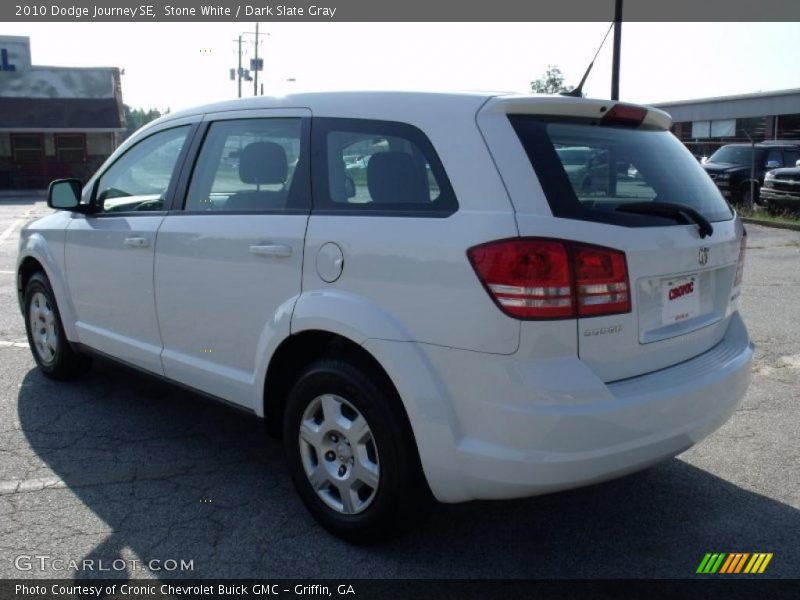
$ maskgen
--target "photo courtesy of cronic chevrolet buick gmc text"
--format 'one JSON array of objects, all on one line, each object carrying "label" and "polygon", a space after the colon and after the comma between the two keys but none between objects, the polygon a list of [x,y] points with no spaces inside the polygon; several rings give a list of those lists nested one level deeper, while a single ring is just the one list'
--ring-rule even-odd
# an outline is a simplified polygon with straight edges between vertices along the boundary
[{"label": "photo courtesy of cronic chevrolet buick gmc text", "polygon": [[745,233],[741,222],[692,156],[669,131],[670,118],[659,110],[603,100],[564,97],[469,94],[340,92],[232,101],[171,114],[144,127],[119,147],[86,185],[74,179],[51,183],[47,203],[58,211],[24,227],[19,244],[18,291],[33,356],[44,375],[61,380],[85,373],[93,356],[107,357],[238,406],[265,419],[269,432],[282,438],[293,482],[307,508],[327,529],[352,542],[371,542],[421,521],[430,503],[525,497],[608,480],[678,455],[722,425],[739,405],[749,384],[753,350],[737,306],[744,263]]}]

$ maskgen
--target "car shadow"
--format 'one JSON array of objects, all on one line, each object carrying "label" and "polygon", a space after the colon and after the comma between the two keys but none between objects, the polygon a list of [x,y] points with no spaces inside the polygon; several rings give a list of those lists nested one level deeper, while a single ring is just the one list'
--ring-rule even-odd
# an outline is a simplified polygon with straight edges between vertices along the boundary
[{"label": "car shadow", "polygon": [[[157,577],[443,578],[546,578],[691,577],[705,552],[773,552],[769,576],[797,577],[796,555],[800,525],[800,511],[767,497],[744,489],[678,459],[616,481],[532,499],[437,506],[422,527],[386,544],[364,548],[351,546],[327,534],[308,515],[293,490],[278,441],[267,439],[258,420],[157,380],[98,361],[88,376],[67,384],[49,381],[34,369],[26,374],[18,395],[19,424],[32,449],[57,477],[47,487],[66,488],[95,515],[74,507],[52,509],[52,532],[80,530],[85,519],[107,523],[101,534],[61,558],[102,560],[106,565],[119,558],[193,560],[193,570],[157,571]],[[129,573],[78,570],[75,578],[111,577],[128,578]]]}]

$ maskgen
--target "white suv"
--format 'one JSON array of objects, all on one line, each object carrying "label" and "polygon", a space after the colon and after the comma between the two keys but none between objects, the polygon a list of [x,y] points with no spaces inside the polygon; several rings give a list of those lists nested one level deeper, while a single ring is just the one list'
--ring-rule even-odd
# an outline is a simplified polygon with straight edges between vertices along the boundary
[{"label": "white suv", "polygon": [[[531,496],[609,479],[673,457],[726,422],[748,387],[753,350],[737,307],[744,257],[744,227],[691,154],[669,133],[670,117],[658,110],[601,100],[485,94],[325,93],[226,102],[169,115],[141,129],[116,151],[85,186],[73,179],[52,183],[48,203],[59,211],[25,227],[19,245],[18,288],[34,358],[45,375],[62,380],[85,372],[91,355],[104,356],[203,392],[265,418],[271,433],[282,436],[294,484],[309,510],[327,528],[350,541],[369,542],[419,520],[431,498],[446,502]],[[592,157],[581,178],[570,177],[570,147]]]}]

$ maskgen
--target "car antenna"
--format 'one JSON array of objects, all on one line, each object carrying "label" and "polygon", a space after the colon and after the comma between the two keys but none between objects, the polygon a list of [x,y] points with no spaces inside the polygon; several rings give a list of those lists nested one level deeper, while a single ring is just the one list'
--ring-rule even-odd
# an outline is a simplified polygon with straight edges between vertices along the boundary
[{"label": "car antenna", "polygon": [[583,93],[582,88],[590,72],[597,57],[614,25],[614,22],[612,22],[594,56],[578,85],[578,86],[569,91],[561,92],[559,95],[571,97],[582,97]]}]

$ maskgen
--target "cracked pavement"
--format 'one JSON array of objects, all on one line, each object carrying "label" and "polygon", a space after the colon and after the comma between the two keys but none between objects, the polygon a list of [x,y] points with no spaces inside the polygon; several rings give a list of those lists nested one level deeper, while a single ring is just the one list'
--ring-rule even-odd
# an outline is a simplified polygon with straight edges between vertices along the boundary
[{"label": "cracked pavement", "polygon": [[[741,408],[726,425],[701,444],[660,466],[611,482],[582,489],[525,500],[438,506],[423,527],[393,542],[373,548],[354,548],[330,536],[309,517],[291,486],[279,443],[266,438],[257,420],[161,382],[98,361],[85,379],[65,384],[49,381],[38,373],[30,356],[14,289],[16,230],[0,240],[0,571],[2,577],[132,578],[213,577],[373,578],[690,577],[706,551],[774,552],[767,576],[800,578],[800,443],[800,233],[750,226],[742,309],[757,350],[753,384]],[[193,571],[126,570],[117,572],[16,570],[13,559],[20,555],[42,555],[65,560],[193,560]],[[40,203],[0,200],[0,237],[12,224],[48,210]]]}]

